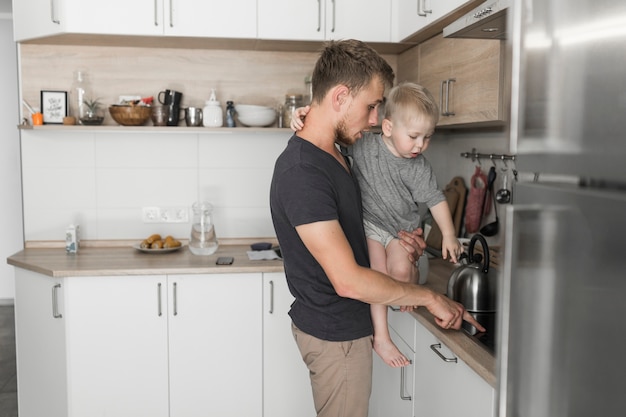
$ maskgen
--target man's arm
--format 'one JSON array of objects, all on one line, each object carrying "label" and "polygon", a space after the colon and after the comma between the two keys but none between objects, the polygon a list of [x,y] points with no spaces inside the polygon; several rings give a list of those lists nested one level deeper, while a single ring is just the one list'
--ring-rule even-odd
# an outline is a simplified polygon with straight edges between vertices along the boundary
[{"label": "man's arm", "polygon": [[324,270],[338,295],[372,304],[424,306],[434,315],[437,323],[440,327],[459,329],[464,319],[481,330],[482,326],[476,322],[470,314],[465,311],[462,305],[451,300],[443,295],[413,284],[399,282],[388,276],[357,264],[350,246],[340,225],[336,220],[318,222],[297,226],[296,230],[307,248]]}]

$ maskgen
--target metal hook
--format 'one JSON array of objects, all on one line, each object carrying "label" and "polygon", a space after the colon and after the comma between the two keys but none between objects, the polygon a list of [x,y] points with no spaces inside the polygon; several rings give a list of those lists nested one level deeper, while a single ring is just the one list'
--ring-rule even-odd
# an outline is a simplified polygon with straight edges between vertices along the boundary
[{"label": "metal hook", "polygon": [[507,159],[505,155],[501,155],[501,159],[503,163],[505,168],[508,169]]},{"label": "metal hook", "polygon": [[492,154],[490,154],[489,157],[494,167],[497,167],[495,162],[494,159],[494,155]]}]

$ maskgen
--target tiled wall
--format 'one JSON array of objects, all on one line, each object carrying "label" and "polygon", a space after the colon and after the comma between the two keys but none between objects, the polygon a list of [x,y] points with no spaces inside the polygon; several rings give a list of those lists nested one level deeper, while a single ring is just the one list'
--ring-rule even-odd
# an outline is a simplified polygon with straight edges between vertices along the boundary
[{"label": "tiled wall", "polygon": [[269,186],[275,159],[285,146],[291,131],[248,132],[241,128],[241,133],[217,132],[198,133],[184,132],[98,132],[62,130],[22,130],[22,145],[25,235],[26,241],[62,240],[68,223],[80,223],[83,239],[98,240],[139,239],[157,232],[187,239],[190,223],[156,224],[142,222],[142,206],[190,207],[193,202],[203,198],[215,205],[214,218],[218,237],[261,237],[274,236],[269,210]]}]

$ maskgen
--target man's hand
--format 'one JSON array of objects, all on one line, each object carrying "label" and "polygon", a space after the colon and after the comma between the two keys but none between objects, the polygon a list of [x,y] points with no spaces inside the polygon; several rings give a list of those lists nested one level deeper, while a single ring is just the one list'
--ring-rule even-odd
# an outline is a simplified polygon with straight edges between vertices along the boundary
[{"label": "man's hand", "polygon": [[411,232],[403,231],[398,232],[399,241],[400,245],[408,252],[409,256],[409,260],[413,263],[415,263],[423,253],[426,247],[426,243],[423,237],[423,232],[422,228],[417,228]]}]

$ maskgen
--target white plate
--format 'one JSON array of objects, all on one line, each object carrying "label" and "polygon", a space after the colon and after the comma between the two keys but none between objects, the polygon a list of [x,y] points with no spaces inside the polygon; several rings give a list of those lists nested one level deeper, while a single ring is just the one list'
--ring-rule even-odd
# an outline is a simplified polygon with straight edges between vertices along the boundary
[{"label": "white plate", "polygon": [[145,253],[158,254],[168,253],[180,250],[181,248],[185,246],[186,245],[182,245],[178,247],[172,248],[154,249],[144,248],[140,247],[141,243],[136,243],[138,244],[133,244],[133,248],[140,251]]}]

